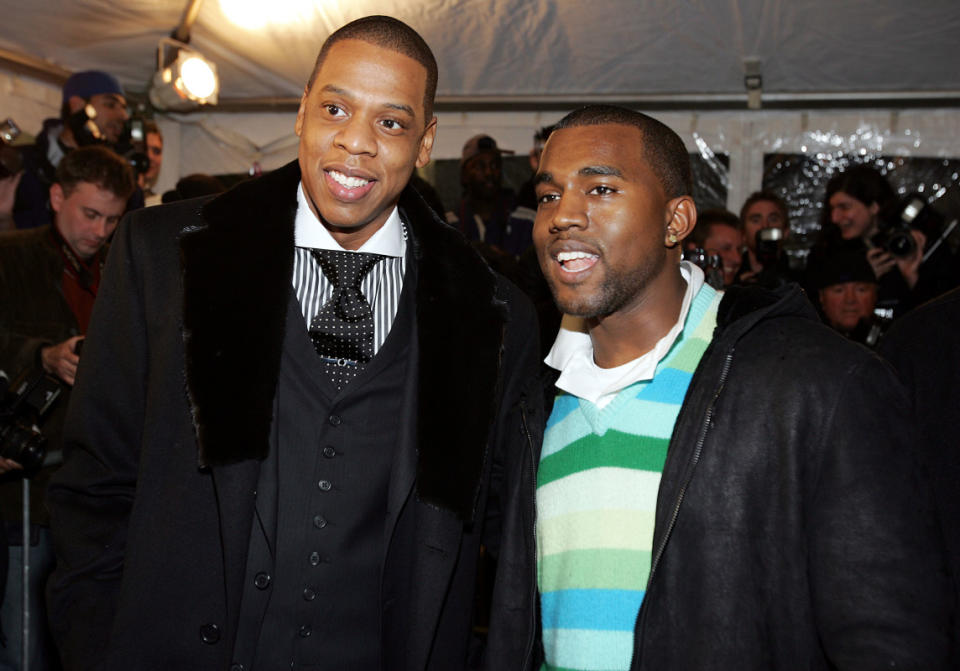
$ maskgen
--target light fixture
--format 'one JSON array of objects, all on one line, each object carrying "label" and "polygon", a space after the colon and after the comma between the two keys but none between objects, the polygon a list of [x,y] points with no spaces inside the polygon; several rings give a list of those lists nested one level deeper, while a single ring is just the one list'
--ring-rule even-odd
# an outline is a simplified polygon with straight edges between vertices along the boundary
[{"label": "light fixture", "polygon": [[216,65],[185,44],[171,38],[163,38],[158,45],[157,71],[153,78],[149,94],[150,100],[154,107],[162,110],[177,111],[191,111],[202,105],[217,104],[219,91],[219,82]]}]

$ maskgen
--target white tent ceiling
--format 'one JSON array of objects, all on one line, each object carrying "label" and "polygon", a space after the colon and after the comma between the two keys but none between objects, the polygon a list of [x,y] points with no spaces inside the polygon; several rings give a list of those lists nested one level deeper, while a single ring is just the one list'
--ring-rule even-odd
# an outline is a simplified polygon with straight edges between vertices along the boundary
[{"label": "white tent ceiling", "polygon": [[[263,11],[277,18],[283,3],[299,5],[296,21],[245,28],[228,21],[219,0],[204,0],[192,32],[192,45],[219,64],[224,101],[289,102],[299,96],[320,43],[335,27],[372,12],[391,14],[414,26],[434,49],[440,66],[440,108],[568,106],[575,102],[601,99],[672,104],[678,108],[708,103],[744,107],[744,58],[760,58],[765,106],[791,103],[808,106],[852,99],[911,104],[925,100],[948,106],[960,104],[960,3],[955,0],[856,0],[299,0],[262,2]],[[130,91],[143,91],[154,72],[157,42],[178,24],[187,0],[0,0],[0,65],[25,62],[54,72],[95,68],[114,72]]]}]

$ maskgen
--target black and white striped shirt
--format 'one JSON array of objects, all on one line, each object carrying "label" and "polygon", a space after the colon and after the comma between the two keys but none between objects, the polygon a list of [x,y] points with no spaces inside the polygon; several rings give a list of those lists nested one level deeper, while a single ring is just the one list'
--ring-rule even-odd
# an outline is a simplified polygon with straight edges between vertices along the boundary
[{"label": "black and white striped shirt", "polygon": [[[362,280],[361,291],[371,307],[374,318],[374,355],[378,352],[390,331],[398,309],[405,269],[406,235],[398,210],[394,208],[384,225],[377,231],[357,251],[380,254],[387,257],[376,264]],[[301,185],[298,189],[298,206],[295,222],[295,250],[292,283],[307,326],[311,324],[313,319],[332,295],[333,289],[310,250],[325,249],[344,251],[310,209]]]}]

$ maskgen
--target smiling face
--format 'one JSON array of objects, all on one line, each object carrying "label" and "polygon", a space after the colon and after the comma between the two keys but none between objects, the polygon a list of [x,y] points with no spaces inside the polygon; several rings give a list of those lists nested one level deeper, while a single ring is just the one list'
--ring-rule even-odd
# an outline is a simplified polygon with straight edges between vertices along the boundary
[{"label": "smiling face", "polygon": [[395,206],[415,167],[423,167],[429,160],[436,129],[436,119],[425,119],[426,68],[411,57],[358,40],[347,39],[336,43],[329,50],[310,89],[304,93],[298,113],[295,130],[300,139],[299,158],[304,192],[312,210],[326,225],[335,239],[346,249],[356,249],[384,224]]},{"label": "smiling face", "polygon": [[94,122],[106,140],[111,143],[117,143],[124,131],[124,124],[129,117],[126,102],[122,95],[111,93],[96,94],[91,97],[89,102],[96,112]]},{"label": "smiling face", "polygon": [[694,205],[686,195],[669,201],[660,182],[643,157],[643,133],[632,125],[608,124],[566,128],[553,132],[542,155],[536,181],[538,204],[533,236],[540,264],[561,312],[594,320],[618,313],[629,313],[642,305],[672,271],[675,275],[679,252],[676,241],[668,241],[668,225],[681,239],[692,227],[692,221],[676,227],[674,217],[679,207],[686,213]]},{"label": "smiling face", "polygon": [[839,227],[842,239],[852,239],[867,235],[873,227],[876,215],[879,210],[879,206],[876,202],[868,206],[858,199],[842,191],[838,191],[829,197],[828,203],[830,210],[831,221]]},{"label": "smiling face", "polygon": [[877,284],[869,282],[852,281],[834,284],[820,290],[819,295],[824,314],[830,326],[839,331],[848,333],[854,329],[860,320],[868,318],[872,313],[875,307],[877,299]]},{"label": "smiling face", "polygon": [[724,285],[729,286],[734,281],[742,263],[741,249],[743,242],[743,236],[737,228],[719,223],[711,223],[709,227],[709,232],[704,242],[704,250],[711,255],[716,254],[720,256],[722,263]]}]

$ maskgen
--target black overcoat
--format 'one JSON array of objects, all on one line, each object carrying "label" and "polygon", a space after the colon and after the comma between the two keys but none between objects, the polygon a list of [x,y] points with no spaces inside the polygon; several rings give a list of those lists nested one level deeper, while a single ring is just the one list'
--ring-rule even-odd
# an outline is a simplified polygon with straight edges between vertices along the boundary
[{"label": "black overcoat", "polygon": [[[299,166],[295,163],[211,200],[196,200],[135,212],[121,224],[111,251],[68,416],[66,461],[48,492],[59,564],[48,588],[52,624],[67,669],[230,669],[260,464],[266,453],[290,288]],[[480,540],[501,555],[494,592],[489,654],[491,668],[522,668],[529,663],[536,629],[533,544],[533,466],[538,458],[542,406],[534,377],[537,353],[536,323],[530,305],[514,287],[490,271],[460,235],[437,220],[409,189],[400,200],[401,215],[409,226],[417,272],[417,391],[405,418],[390,485],[385,535],[387,551],[381,582],[381,626],[385,670],[462,669],[467,653]]]}]

